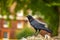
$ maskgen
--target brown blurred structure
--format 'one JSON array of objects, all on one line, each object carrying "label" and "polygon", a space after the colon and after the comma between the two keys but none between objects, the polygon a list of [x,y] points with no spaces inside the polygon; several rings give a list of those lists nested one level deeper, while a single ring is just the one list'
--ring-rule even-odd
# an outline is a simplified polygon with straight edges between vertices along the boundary
[{"label": "brown blurred structure", "polygon": [[[24,20],[14,20],[16,21],[12,20],[10,22],[10,27],[8,26],[7,28],[7,21],[3,19],[0,19],[0,39],[3,38],[8,38],[6,37],[13,39],[15,38],[15,31],[18,29],[22,29],[24,25],[26,22],[26,20],[22,19]],[[20,28],[17,27],[19,22],[20,24],[21,22],[20,27]],[[5,28],[4,26],[5,24]]]}]

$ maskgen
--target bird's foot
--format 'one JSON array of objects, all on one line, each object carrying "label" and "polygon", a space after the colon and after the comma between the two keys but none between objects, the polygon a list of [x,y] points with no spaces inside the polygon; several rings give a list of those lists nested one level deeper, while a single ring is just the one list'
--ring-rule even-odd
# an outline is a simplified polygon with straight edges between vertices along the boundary
[{"label": "bird's foot", "polygon": [[35,33],[34,36],[37,36],[39,34]]}]

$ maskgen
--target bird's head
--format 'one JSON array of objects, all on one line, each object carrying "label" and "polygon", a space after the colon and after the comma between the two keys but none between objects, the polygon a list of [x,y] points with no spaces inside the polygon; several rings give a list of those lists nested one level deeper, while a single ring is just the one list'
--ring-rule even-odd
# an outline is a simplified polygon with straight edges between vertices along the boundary
[{"label": "bird's head", "polygon": [[33,19],[34,18],[30,15],[27,16],[27,17],[29,21],[32,21]]}]

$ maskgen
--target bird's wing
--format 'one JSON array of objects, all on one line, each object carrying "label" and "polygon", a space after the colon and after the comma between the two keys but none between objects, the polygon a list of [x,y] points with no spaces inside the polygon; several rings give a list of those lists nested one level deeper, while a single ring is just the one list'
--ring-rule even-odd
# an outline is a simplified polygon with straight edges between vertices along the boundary
[{"label": "bird's wing", "polygon": [[35,20],[33,20],[30,24],[34,27],[38,29],[39,29],[45,26],[45,25],[40,23]]},{"label": "bird's wing", "polygon": [[34,28],[42,30],[46,30],[46,31],[51,33],[51,32],[47,27],[46,29],[45,25],[40,23],[35,20],[34,20],[30,23]]}]

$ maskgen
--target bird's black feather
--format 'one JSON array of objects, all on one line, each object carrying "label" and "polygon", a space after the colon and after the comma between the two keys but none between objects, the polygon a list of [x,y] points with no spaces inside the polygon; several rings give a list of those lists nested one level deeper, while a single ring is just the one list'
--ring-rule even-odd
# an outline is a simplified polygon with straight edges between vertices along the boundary
[{"label": "bird's black feather", "polygon": [[35,30],[44,30],[50,33],[51,33],[51,30],[47,29],[49,28],[46,28],[44,24],[40,23],[31,16],[29,14],[27,17],[29,21],[33,28],[34,26]]}]

